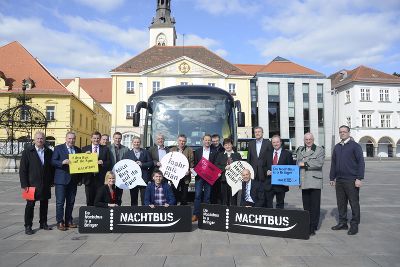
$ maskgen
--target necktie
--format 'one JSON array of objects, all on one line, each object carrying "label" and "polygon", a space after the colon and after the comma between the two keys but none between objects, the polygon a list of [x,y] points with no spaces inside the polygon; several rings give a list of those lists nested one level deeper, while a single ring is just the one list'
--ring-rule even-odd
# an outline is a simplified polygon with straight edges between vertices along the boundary
[{"label": "necktie", "polygon": [[94,146],[94,153],[97,153],[98,151],[97,146]]},{"label": "necktie", "polygon": [[119,162],[120,158],[119,153],[119,147],[117,146],[115,146],[116,161],[117,162]]},{"label": "necktie", "polygon": [[274,156],[273,161],[273,165],[277,165],[278,163],[278,154],[276,150]]},{"label": "necktie", "polygon": [[68,150],[69,154],[73,154],[72,151],[72,150],[69,146]]}]

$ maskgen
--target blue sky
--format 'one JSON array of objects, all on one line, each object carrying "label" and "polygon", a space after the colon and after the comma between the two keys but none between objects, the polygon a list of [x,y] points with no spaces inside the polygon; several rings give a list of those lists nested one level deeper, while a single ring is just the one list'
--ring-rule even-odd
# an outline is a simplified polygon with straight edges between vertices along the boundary
[{"label": "blue sky", "polygon": [[[185,33],[185,45],[204,45],[232,63],[265,64],[279,56],[328,75],[342,69],[351,69],[360,65],[365,65],[389,73],[400,72],[400,1],[395,0],[227,0],[172,0],[172,14],[176,20],[176,28],[180,45]],[[148,27],[155,13],[156,0],[0,0],[0,46],[17,40],[59,78],[86,77],[109,77],[109,71],[135,55],[148,48]]]}]

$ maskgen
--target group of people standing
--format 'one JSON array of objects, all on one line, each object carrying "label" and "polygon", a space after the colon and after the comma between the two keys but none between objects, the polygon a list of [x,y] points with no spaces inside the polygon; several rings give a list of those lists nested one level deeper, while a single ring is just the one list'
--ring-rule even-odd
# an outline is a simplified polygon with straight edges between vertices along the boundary
[{"label": "group of people standing", "polygon": [[[322,184],[322,168],[325,158],[324,148],[314,145],[314,136],[307,132],[304,137],[304,146],[300,146],[296,151],[297,162],[293,160],[292,153],[283,148],[280,136],[274,135],[270,140],[263,138],[263,128],[254,127],[255,140],[249,142],[247,161],[254,169],[254,179],[251,179],[250,170],[246,169],[242,172],[242,189],[241,198],[231,194],[231,189],[226,180],[225,174],[233,162],[242,160],[240,154],[234,150],[233,141],[226,137],[221,145],[219,135],[205,134],[202,139],[202,147],[194,151],[186,145],[187,137],[181,133],[177,139],[177,146],[169,148],[164,145],[165,138],[161,133],[156,136],[155,145],[146,150],[141,147],[140,137],[133,137],[131,150],[121,144],[122,135],[119,131],[113,134],[113,143],[107,144],[108,136],[95,132],[91,135],[91,144],[81,148],[75,146],[76,136],[72,131],[66,134],[65,143],[56,146],[53,151],[45,146],[45,135],[41,131],[35,134],[34,143],[23,151],[20,167],[20,178],[22,191],[27,191],[29,187],[36,187],[34,200],[27,200],[25,212],[25,233],[29,235],[34,233],[32,227],[34,206],[36,201],[40,201],[40,229],[51,230],[47,222],[48,200],[51,196],[51,187],[55,186],[57,230],[64,231],[76,227],[72,215],[78,185],[85,185],[86,202],[87,206],[109,207],[121,205],[123,190],[115,187],[115,174],[111,171],[116,163],[123,159],[133,160],[140,166],[146,187],[138,186],[130,190],[131,206],[137,206],[139,196],[142,204],[152,207],[174,205],[178,202],[182,205],[188,205],[188,189],[192,174],[195,174],[195,195],[192,222],[197,221],[200,215],[200,204],[205,203],[273,208],[273,200],[276,199],[276,208],[284,209],[285,193],[289,190],[288,186],[271,184],[272,165],[299,165],[301,169],[301,182],[303,206],[310,214],[310,235],[314,234],[318,227]],[[347,204],[349,200],[353,213],[349,234],[357,234],[360,220],[358,194],[364,174],[364,163],[359,145],[351,140],[349,128],[343,125],[340,129],[341,142],[334,148],[330,177],[332,185],[336,185],[337,198],[339,213],[339,224],[331,228],[335,230],[347,229]],[[162,158],[168,153],[173,151],[180,152],[188,159],[189,165],[185,176],[181,179],[177,188],[163,179],[163,175],[160,170]],[[71,174],[69,168],[69,153],[97,153],[99,170],[97,173]],[[212,186],[192,170],[203,157],[221,169],[221,174]]]}]

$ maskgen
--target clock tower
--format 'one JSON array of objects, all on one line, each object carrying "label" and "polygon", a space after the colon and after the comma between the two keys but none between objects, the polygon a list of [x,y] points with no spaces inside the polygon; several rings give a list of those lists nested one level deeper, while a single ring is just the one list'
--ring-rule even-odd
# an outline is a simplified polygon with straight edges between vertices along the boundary
[{"label": "clock tower", "polygon": [[175,46],[176,40],[175,19],[171,15],[171,7],[170,9],[171,0],[156,0],[157,2],[156,16],[152,20],[150,27],[149,25],[150,38],[149,47],[156,45],[163,46]]}]

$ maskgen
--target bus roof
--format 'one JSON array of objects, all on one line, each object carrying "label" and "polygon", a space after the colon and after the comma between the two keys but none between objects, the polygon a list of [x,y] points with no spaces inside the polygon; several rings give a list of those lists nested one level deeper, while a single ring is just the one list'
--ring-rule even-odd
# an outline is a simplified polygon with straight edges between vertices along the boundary
[{"label": "bus roof", "polygon": [[234,101],[232,95],[228,92],[220,88],[211,86],[201,85],[179,85],[177,86],[173,86],[162,89],[154,93],[149,97],[148,102],[150,103],[154,97],[161,96],[173,96],[177,95],[180,96],[189,96],[193,95],[200,96],[204,95],[205,96],[209,96],[210,94],[217,95],[222,95],[226,97],[233,103]]}]

